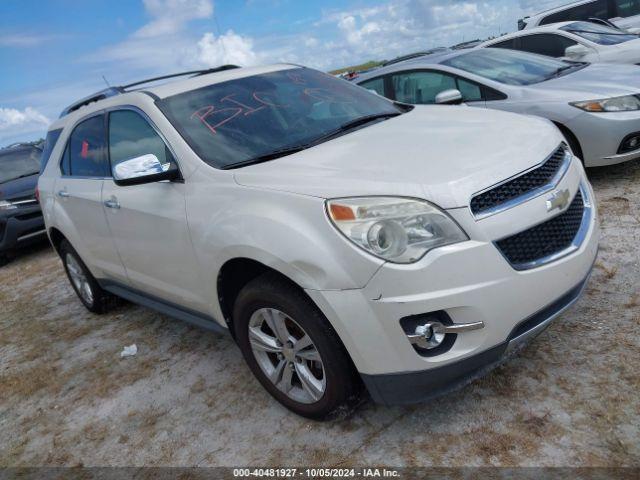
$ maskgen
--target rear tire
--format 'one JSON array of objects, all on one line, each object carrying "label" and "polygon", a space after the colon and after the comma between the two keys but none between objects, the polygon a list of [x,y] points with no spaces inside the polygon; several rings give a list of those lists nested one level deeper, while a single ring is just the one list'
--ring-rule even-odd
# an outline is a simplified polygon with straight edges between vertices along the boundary
[{"label": "rear tire", "polygon": [[86,308],[93,313],[100,314],[106,313],[113,304],[116,303],[116,297],[110,294],[101,288],[76,251],[65,239],[60,244],[59,251],[67,277],[78,297]]},{"label": "rear tire", "polygon": [[267,273],[249,282],[240,292],[235,303],[233,316],[237,342],[250,369],[266,390],[285,407],[301,416],[318,420],[327,418],[357,402],[362,389],[361,382],[349,357],[338,336],[322,313],[299,288],[276,275]]},{"label": "rear tire", "polygon": [[10,260],[8,256],[4,254],[0,254],[0,267],[2,267],[10,263]]}]

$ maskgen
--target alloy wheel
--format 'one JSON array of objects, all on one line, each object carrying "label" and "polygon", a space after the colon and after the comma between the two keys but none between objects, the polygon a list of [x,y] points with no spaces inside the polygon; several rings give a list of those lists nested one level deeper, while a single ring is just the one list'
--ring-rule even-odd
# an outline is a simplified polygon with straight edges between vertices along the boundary
[{"label": "alloy wheel", "polygon": [[91,286],[83,269],[73,255],[69,253],[66,254],[65,261],[70,278],[78,293],[85,302],[90,305],[93,303],[93,294]]},{"label": "alloy wheel", "polygon": [[261,369],[270,381],[282,392],[294,401],[306,404],[314,403],[320,400],[324,394],[326,387],[326,377],[324,367],[320,353],[308,334],[304,330],[294,319],[279,310],[271,308],[262,308],[253,313],[249,322],[249,339],[252,352]]}]

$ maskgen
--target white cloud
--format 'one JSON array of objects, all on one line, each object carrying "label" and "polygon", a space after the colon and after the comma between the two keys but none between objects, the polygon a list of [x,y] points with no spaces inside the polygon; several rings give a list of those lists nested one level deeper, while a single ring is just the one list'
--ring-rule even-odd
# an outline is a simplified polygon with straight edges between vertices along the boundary
[{"label": "white cloud", "polygon": [[52,39],[58,37],[53,35],[47,35],[27,34],[21,33],[19,34],[9,34],[0,36],[0,47],[11,47],[15,48],[32,47],[40,45]]},{"label": "white cloud", "polygon": [[144,5],[147,12],[152,18],[151,22],[145,25],[136,32],[134,36],[143,38],[148,37],[155,37],[169,34],[173,34],[181,31],[186,24],[193,20],[210,18],[213,13],[213,5],[212,0],[143,0]]},{"label": "white cloud", "polygon": [[0,107],[0,144],[9,143],[18,140],[31,140],[36,138],[42,136],[50,122],[48,118],[39,111],[31,107],[27,107],[22,110],[11,108]]},{"label": "white cloud", "polygon": [[237,64],[243,66],[250,66],[256,64],[258,57],[253,48],[253,40],[248,37],[244,37],[236,34],[230,29],[226,34],[216,37],[211,33],[205,33],[197,44],[196,57],[195,61],[199,66],[208,67],[212,67],[227,64]]},{"label": "white cloud", "polygon": [[0,131],[4,131],[17,128],[28,128],[35,127],[38,129],[49,124],[50,120],[37,110],[31,107],[27,107],[22,111],[17,109],[0,107]]}]

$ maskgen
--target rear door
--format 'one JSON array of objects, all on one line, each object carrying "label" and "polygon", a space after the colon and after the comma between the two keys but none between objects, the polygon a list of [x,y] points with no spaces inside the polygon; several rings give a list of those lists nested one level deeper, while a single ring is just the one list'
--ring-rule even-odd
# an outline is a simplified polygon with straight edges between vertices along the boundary
[{"label": "rear door", "polygon": [[93,273],[98,279],[109,278],[126,281],[126,274],[118,255],[108,227],[101,200],[104,180],[109,174],[106,152],[106,140],[105,119],[103,114],[98,114],[78,123],[69,137],[60,167],[61,176],[56,179],[54,188],[56,205],[56,222]]},{"label": "rear door", "polygon": [[[186,220],[185,183],[164,181],[128,186],[117,186],[111,178],[105,181],[102,198],[109,226],[132,287],[162,300],[195,310],[206,311],[205,295],[201,292],[202,286]],[[177,163],[175,157],[157,128],[143,112],[133,106],[108,112],[108,151],[112,170],[121,162],[145,155],[154,154],[162,164]]]}]

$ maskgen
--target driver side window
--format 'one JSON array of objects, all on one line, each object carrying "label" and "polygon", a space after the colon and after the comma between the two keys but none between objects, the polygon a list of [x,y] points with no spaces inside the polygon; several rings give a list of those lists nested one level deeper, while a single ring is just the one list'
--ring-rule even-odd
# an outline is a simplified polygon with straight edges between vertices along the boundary
[{"label": "driver side window", "polygon": [[162,165],[176,164],[173,157],[163,140],[151,125],[138,113],[132,110],[120,110],[109,113],[109,153],[112,170],[120,163],[149,154],[154,154]]},{"label": "driver side window", "polygon": [[438,72],[428,71],[418,71],[392,75],[392,83],[396,101],[412,104],[433,104],[437,95],[443,91],[457,88],[455,80],[452,76]]}]

